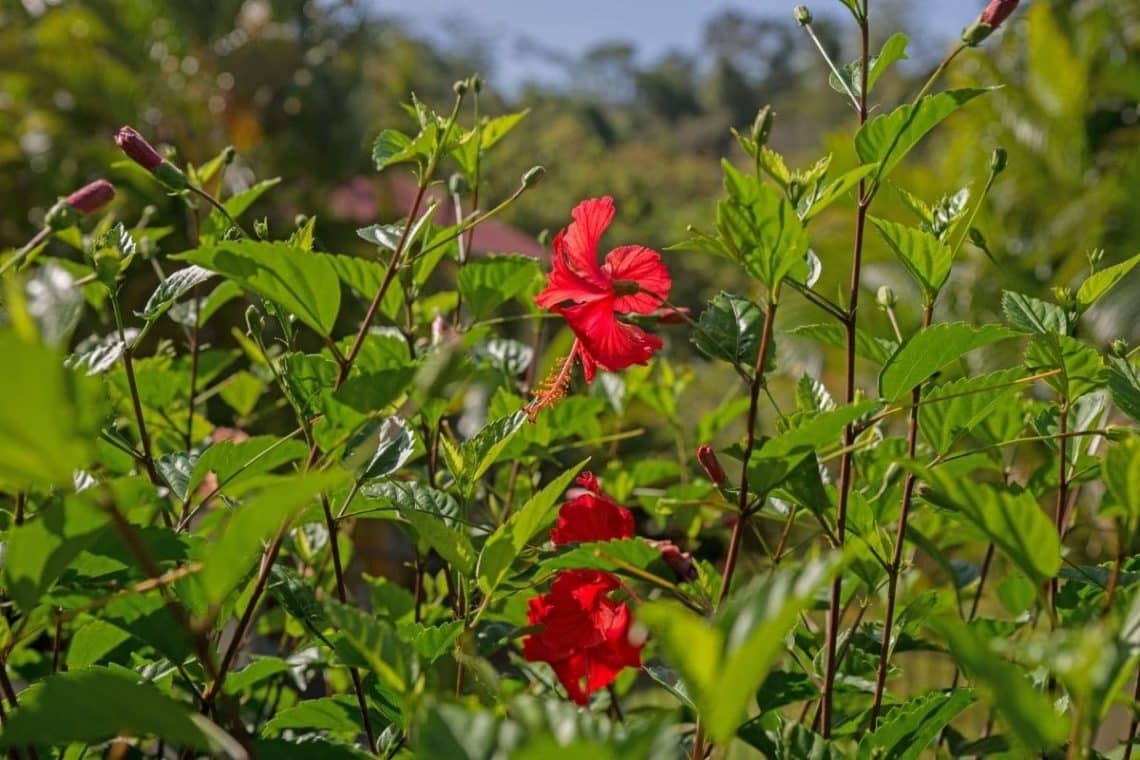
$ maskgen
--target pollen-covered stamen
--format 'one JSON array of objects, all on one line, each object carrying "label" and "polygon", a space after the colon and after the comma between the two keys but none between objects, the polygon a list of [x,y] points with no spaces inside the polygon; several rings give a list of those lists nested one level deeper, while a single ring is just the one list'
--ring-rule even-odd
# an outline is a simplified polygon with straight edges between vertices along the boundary
[{"label": "pollen-covered stamen", "polygon": [[579,350],[579,344],[576,340],[573,348],[565,359],[533,392],[534,398],[525,410],[531,423],[535,422],[542,409],[555,405],[565,396],[572,377],[574,360]]},{"label": "pollen-covered stamen", "polygon": [[633,280],[613,280],[612,285],[613,293],[618,296],[636,295],[642,291],[639,283]]}]

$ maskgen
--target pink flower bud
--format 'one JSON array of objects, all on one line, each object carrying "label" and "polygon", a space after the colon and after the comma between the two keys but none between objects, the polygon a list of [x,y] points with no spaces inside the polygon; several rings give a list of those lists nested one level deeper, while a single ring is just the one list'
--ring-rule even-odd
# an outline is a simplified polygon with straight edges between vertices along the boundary
[{"label": "pink flower bud", "polygon": [[726,474],[713,449],[709,444],[701,444],[697,450],[697,459],[705,470],[711,481],[718,486],[722,486],[726,480]]},{"label": "pink flower bud", "polygon": [[148,171],[154,171],[164,160],[160,154],[136,130],[129,126],[124,126],[115,134],[115,143],[128,157]]},{"label": "pink flower bud", "polygon": [[113,185],[104,179],[99,179],[84,186],[67,196],[66,203],[73,209],[83,214],[90,214],[96,212],[112,200],[115,194]]},{"label": "pink flower bud", "polygon": [[980,16],[980,22],[990,26],[995,29],[1001,25],[1014,11],[1019,4],[1019,0],[991,0]]}]

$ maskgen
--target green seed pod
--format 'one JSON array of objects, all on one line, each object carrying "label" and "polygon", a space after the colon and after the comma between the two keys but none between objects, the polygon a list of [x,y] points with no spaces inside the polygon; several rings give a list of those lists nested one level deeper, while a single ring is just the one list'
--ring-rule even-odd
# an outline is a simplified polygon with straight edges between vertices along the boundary
[{"label": "green seed pod", "polygon": [[811,24],[813,21],[813,16],[809,8],[805,5],[796,5],[793,11],[794,18],[799,25],[804,26]]}]

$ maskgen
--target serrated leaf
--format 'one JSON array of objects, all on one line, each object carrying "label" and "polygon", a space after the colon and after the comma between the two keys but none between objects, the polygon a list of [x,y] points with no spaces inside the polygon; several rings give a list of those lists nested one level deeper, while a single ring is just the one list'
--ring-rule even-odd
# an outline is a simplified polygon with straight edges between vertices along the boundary
[{"label": "serrated leaf", "polygon": [[941,734],[943,728],[974,701],[973,691],[966,689],[957,689],[948,693],[933,692],[912,698],[890,710],[873,733],[866,736],[859,744],[858,760],[869,760],[873,758],[884,760],[917,760]]},{"label": "serrated leaf", "polygon": [[215,276],[214,272],[199,266],[193,265],[172,273],[163,280],[148,299],[141,312],[136,312],[137,316],[149,321],[158,318],[180,297],[191,290],[196,286]]},{"label": "serrated leaf", "polygon": [[555,507],[563,493],[585,464],[584,460],[550,482],[510,516],[507,521],[498,527],[487,540],[480,554],[477,571],[478,582],[484,593],[490,596],[508,575],[511,567],[526,545],[543,528],[553,522],[557,511]]},{"label": "serrated leaf", "polygon": [[1108,490],[1131,517],[1140,517],[1140,435],[1134,434],[1123,440],[1112,442],[1102,465],[1102,476]]},{"label": "serrated leaf", "polygon": [[457,473],[466,484],[475,484],[500,457],[527,419],[525,412],[519,411],[489,423],[471,438],[461,444],[460,453],[464,468],[461,473]]},{"label": "serrated leaf", "polygon": [[970,378],[965,378],[941,384],[925,393],[919,415],[919,429],[936,453],[945,453],[961,438],[983,422],[996,406],[1007,404],[1010,398],[1026,387],[1010,384],[1025,375],[1021,369],[1009,369]]},{"label": "serrated leaf", "polygon": [[918,143],[932,129],[965,104],[988,91],[984,89],[950,90],[927,96],[917,103],[901,106],[889,114],[877,116],[862,127],[857,134],[855,140],[856,150],[863,163],[880,163],[879,176],[886,177],[894,168]]},{"label": "serrated leaf", "polygon": [[1011,327],[1028,333],[1045,334],[1068,334],[1070,325],[1065,311],[1059,306],[1022,294],[1010,291],[1002,291],[1002,309],[1007,321]]},{"label": "serrated leaf", "polygon": [[718,229],[739,262],[751,274],[773,291],[777,289],[784,278],[801,270],[806,271],[805,257],[809,244],[806,233],[795,210],[785,196],[759,181],[756,177],[742,175],[728,161],[722,161],[729,197],[718,204],[717,215]]},{"label": "serrated leaf", "polygon": [[950,274],[953,262],[953,253],[951,249],[932,235],[924,231],[873,217],[870,220],[898,259],[924,292],[929,300],[935,296],[945,283]]},{"label": "serrated leaf", "polygon": [[202,247],[173,257],[208,269],[236,282],[245,290],[275,303],[321,334],[331,335],[339,311],[341,298],[339,280],[333,265],[326,256],[306,251],[281,243],[242,240],[220,242],[214,245]]},{"label": "serrated leaf", "polygon": [[972,351],[1001,340],[1016,337],[1017,333],[998,325],[975,326],[959,322],[936,324],[921,331],[905,342],[885,364],[879,377],[879,386],[881,397],[886,400],[894,400],[922,383],[945,366]]},{"label": "serrated leaf", "polygon": [[[260,181],[226,199],[222,204],[228,214],[235,219],[239,218],[260,198],[267,192],[281,182],[281,178],[273,178]],[[229,220],[216,209],[211,209],[210,213],[203,225],[201,233],[203,237],[218,237],[230,226]]]},{"label": "serrated leaf", "polygon": [[290,569],[279,564],[272,567],[268,589],[272,595],[293,618],[299,622],[315,637],[327,643],[323,631],[328,625],[324,609],[318,600],[311,585]]},{"label": "serrated leaf", "polygon": [[765,318],[764,310],[758,305],[744,297],[722,292],[711,300],[700,316],[692,339],[697,348],[710,357],[753,368],[756,362],[763,322]]},{"label": "serrated leaf", "polygon": [[972,480],[957,473],[947,472],[944,467],[924,468],[908,463],[903,464],[914,472],[928,485],[921,493],[924,499],[949,511],[986,535],[1039,587],[1057,574],[1061,566],[1061,545],[1056,527],[1041,509],[1031,492],[1019,488]]},{"label": "serrated leaf", "polygon": [[414,482],[386,481],[370,483],[360,490],[365,496],[392,504],[414,529],[422,540],[462,574],[468,575],[474,570],[476,554],[469,537],[455,526],[454,519],[459,513],[458,504],[448,494]]},{"label": "serrated leaf", "polygon": [[460,269],[457,277],[459,290],[464,303],[477,319],[481,319],[506,302],[525,293],[540,275],[539,263],[531,257],[519,255],[495,255],[469,261]]},{"label": "serrated leaf", "polygon": [[221,441],[208,447],[194,463],[184,494],[197,488],[211,471],[215,474],[219,483],[225,485],[232,485],[242,479],[265,473],[306,456],[308,450],[303,442],[293,439],[285,439],[267,435],[253,437],[243,441]]},{"label": "serrated leaf", "polygon": [[369,615],[353,607],[348,606],[327,598],[324,602],[325,615],[337,634],[338,652],[351,657],[355,662],[371,671],[390,689],[401,695],[407,688],[407,653],[403,644],[390,622]]},{"label": "serrated leaf", "polygon": [[455,620],[433,626],[428,626],[420,623],[410,622],[400,626],[398,631],[401,637],[411,643],[417,654],[426,664],[430,664],[444,655],[451,649],[464,629],[464,622],[460,620]]},{"label": "serrated leaf", "polygon": [[845,173],[820,190],[811,200],[810,206],[803,214],[803,221],[806,223],[853,189],[862,180],[877,170],[878,164],[867,164],[855,168]]},{"label": "serrated leaf", "polygon": [[413,160],[417,155],[413,147],[413,139],[396,129],[383,129],[373,143],[372,158],[378,171],[382,171],[392,165],[403,162]]},{"label": "serrated leaf", "polygon": [[1060,396],[1072,402],[1105,384],[1107,376],[1103,359],[1097,351],[1077,339],[1065,335],[1043,334],[1031,340],[1026,350],[1026,366],[1035,374],[1058,369],[1058,374],[1045,378],[1045,382],[1055,389]]},{"label": "serrated leaf", "polygon": [[635,538],[583,543],[564,551],[549,559],[543,560],[543,570],[576,569],[595,569],[619,573],[630,568],[645,570],[661,559],[661,550],[642,539]]},{"label": "serrated leaf", "polygon": [[1140,263],[1140,253],[1125,261],[1098,271],[1090,275],[1081,285],[1076,295],[1077,301],[1082,311],[1089,308],[1098,301],[1120,282]]},{"label": "serrated leaf", "polygon": [[1113,357],[1109,359],[1106,380],[1115,405],[1134,420],[1140,422],[1140,369],[1137,365],[1122,357]]}]

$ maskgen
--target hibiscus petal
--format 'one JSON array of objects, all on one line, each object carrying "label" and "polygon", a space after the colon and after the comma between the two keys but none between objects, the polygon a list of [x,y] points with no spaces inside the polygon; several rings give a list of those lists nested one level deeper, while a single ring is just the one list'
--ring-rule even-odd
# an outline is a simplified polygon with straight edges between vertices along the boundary
[{"label": "hibiscus petal", "polygon": [[572,222],[566,229],[562,241],[562,246],[566,256],[568,265],[581,275],[601,284],[607,281],[597,262],[598,255],[597,248],[601,237],[612,221],[615,211],[613,197],[606,196],[600,198],[588,199],[581,202],[571,212]]},{"label": "hibiscus petal", "polygon": [[551,542],[557,546],[564,544],[629,538],[634,535],[634,518],[630,511],[620,506],[607,497],[587,493],[562,504],[556,525],[551,531]]},{"label": "hibiscus petal", "polygon": [[[580,357],[587,352],[591,359],[608,371],[615,372],[635,364],[645,364],[655,351],[664,346],[660,339],[638,327],[618,320],[613,310],[611,298],[564,308],[560,310],[581,343]],[[591,379],[591,373],[587,372],[587,380]]]},{"label": "hibiscus petal", "polygon": [[630,245],[616,248],[607,255],[602,269],[614,280],[623,280],[635,282],[641,290],[637,293],[615,297],[614,308],[619,313],[649,314],[661,307],[663,302],[668,296],[671,286],[671,276],[657,251],[642,246]]},{"label": "hibiscus petal", "polygon": [[556,236],[553,246],[552,270],[548,278],[547,287],[535,297],[536,304],[545,309],[552,309],[566,302],[580,303],[605,297],[609,292],[609,286],[594,261],[596,254],[590,253],[590,269],[582,274],[571,264],[565,241],[567,231],[563,230]]}]

